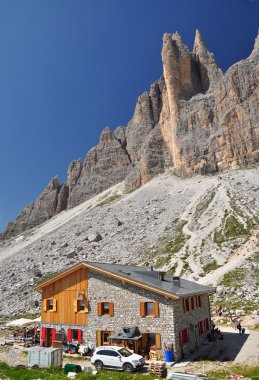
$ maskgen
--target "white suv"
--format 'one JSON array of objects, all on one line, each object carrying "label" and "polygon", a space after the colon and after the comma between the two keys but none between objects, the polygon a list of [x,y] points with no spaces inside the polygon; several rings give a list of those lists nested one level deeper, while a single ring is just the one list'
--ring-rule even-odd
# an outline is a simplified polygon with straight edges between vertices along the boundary
[{"label": "white suv", "polygon": [[142,368],[145,363],[145,361],[143,357],[137,354],[131,352],[127,349],[123,347],[115,346],[102,346],[96,348],[91,359],[91,363],[96,367],[96,370],[102,370],[104,367],[121,369],[126,372],[130,373],[137,369]]}]

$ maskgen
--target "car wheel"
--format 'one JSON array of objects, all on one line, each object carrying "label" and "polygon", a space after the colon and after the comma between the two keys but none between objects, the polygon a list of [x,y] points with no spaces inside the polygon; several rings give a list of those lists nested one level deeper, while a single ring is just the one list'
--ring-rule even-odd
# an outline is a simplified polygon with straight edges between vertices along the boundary
[{"label": "car wheel", "polygon": [[129,363],[125,363],[123,367],[123,370],[128,373],[132,373],[133,371],[133,366]]},{"label": "car wheel", "polygon": [[94,364],[95,367],[97,371],[101,371],[103,368],[103,363],[101,361],[97,360]]}]

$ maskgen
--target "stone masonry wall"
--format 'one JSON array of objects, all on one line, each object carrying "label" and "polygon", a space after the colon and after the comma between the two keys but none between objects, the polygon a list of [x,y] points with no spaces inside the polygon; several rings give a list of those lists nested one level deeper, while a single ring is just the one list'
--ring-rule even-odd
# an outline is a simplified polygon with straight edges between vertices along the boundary
[{"label": "stone masonry wall", "polygon": [[[174,346],[174,350],[175,360],[181,359],[182,353],[187,354],[194,351],[200,340],[204,336],[198,337],[198,330],[190,331],[190,342],[183,347],[183,352],[180,346],[179,335],[180,331],[190,326],[190,323],[196,325],[201,320],[209,318],[209,306],[207,294],[202,296],[202,308],[184,313],[182,299],[178,300],[167,299],[163,296],[135,286],[123,283],[120,281],[89,271],[88,274],[88,304],[89,312],[86,326],[70,325],[56,325],[42,324],[42,326],[49,327],[56,327],[57,331],[62,328],[66,331],[68,327],[73,328],[81,328],[83,331],[83,341],[96,344],[96,330],[102,330],[113,331],[116,333],[120,332],[123,326],[138,326],[141,333],[153,333],[160,334],[161,338],[161,348],[164,348],[164,342],[172,342]],[[140,317],[140,301],[155,301],[159,303],[159,317],[150,316]],[[114,316],[98,316],[97,305],[100,302],[114,302]]]}]

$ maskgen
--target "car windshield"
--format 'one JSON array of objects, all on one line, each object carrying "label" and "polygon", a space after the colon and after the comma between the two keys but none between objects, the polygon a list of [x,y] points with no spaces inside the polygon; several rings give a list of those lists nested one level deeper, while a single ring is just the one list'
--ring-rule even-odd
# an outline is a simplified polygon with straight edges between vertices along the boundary
[{"label": "car windshield", "polygon": [[123,348],[117,351],[124,357],[128,357],[132,355],[132,353],[128,350],[125,348]]}]

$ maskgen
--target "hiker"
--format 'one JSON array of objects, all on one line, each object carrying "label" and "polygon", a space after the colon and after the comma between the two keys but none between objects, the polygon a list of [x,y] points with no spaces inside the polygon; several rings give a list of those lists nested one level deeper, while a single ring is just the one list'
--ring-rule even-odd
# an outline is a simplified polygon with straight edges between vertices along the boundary
[{"label": "hiker", "polygon": [[239,321],[236,327],[237,327],[238,331],[239,331],[239,335],[243,334],[242,333],[242,327],[240,321]]},{"label": "hiker", "polygon": [[235,317],[231,317],[231,321],[235,330],[236,330],[238,322],[236,317],[234,316]]}]

